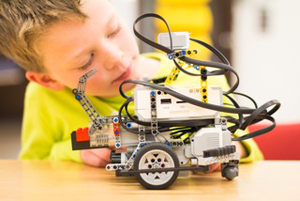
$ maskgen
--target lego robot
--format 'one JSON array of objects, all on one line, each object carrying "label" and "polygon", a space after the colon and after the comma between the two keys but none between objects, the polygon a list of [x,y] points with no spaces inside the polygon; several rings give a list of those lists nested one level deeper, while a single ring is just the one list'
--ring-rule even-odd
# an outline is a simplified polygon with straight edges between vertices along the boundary
[{"label": "lego robot", "polygon": [[[167,57],[174,61],[175,66],[167,77],[161,79],[141,81],[135,80],[125,80],[120,87],[120,93],[126,100],[120,109],[118,115],[101,117],[85,94],[86,80],[96,73],[96,69],[92,69],[79,78],[78,88],[72,90],[75,96],[91,120],[91,126],[87,128],[80,128],[71,134],[73,150],[113,147],[115,151],[111,155],[110,162],[106,167],[106,171],[115,171],[117,176],[134,176],[140,184],[149,189],[165,189],[174,183],[179,175],[190,170],[208,171],[210,164],[221,163],[221,175],[230,181],[239,175],[239,154],[232,140],[244,140],[267,132],[275,127],[275,120],[270,116],[279,109],[280,103],[275,100],[270,101],[258,108],[251,109],[247,108],[242,108],[228,95],[235,90],[237,84],[227,92],[223,92],[221,86],[207,86],[207,78],[212,74],[221,72],[225,73],[230,67],[229,63],[225,57],[215,49],[204,42],[189,38],[189,34],[185,32],[175,33],[170,32],[159,35],[158,44],[140,35],[134,28],[135,34],[143,41],[167,53]],[[188,49],[190,40],[198,42],[213,51],[224,63],[213,66],[211,61],[202,63],[197,58],[197,50]],[[175,87],[171,85],[182,70],[184,73],[199,72],[200,86],[191,86]],[[266,118],[273,122],[273,126],[236,138],[232,138],[232,134],[237,128],[244,129],[249,125],[258,122]],[[122,86],[128,83],[134,83],[138,85],[135,89],[133,97],[129,97],[123,93]],[[230,98],[235,108],[223,106],[223,95]],[[153,13],[140,16],[135,24],[142,19],[148,17],[157,17],[166,23],[162,17]],[[238,113],[239,119],[231,117],[221,117],[220,112]],[[129,114],[128,105],[134,101],[135,114]],[[220,67],[221,71],[208,71],[205,66]],[[234,123],[232,127],[228,128],[227,121]],[[267,111],[269,106],[274,106],[273,110]],[[122,111],[126,111],[126,115],[123,115]],[[244,117],[245,113],[249,116]]]}]

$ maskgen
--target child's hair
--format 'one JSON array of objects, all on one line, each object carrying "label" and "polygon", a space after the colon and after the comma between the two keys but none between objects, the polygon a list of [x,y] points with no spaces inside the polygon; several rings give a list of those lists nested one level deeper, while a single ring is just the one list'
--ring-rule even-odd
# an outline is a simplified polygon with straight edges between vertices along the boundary
[{"label": "child's hair", "polygon": [[36,43],[40,36],[44,34],[50,26],[57,22],[72,18],[83,21],[88,17],[80,10],[81,0],[0,0],[0,54],[12,59],[20,66],[26,70],[37,72],[45,72],[42,62],[42,57],[36,47]]}]

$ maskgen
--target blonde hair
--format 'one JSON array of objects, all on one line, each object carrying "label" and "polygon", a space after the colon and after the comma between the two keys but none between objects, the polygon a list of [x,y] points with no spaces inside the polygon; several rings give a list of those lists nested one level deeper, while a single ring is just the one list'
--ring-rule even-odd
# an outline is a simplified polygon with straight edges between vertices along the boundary
[{"label": "blonde hair", "polygon": [[39,51],[36,47],[36,42],[47,30],[50,26],[57,22],[72,18],[83,20],[88,17],[80,10],[81,0],[0,0],[0,54],[1,54],[15,61],[21,67],[28,71],[41,72],[46,72],[42,62],[42,55],[40,55]]}]

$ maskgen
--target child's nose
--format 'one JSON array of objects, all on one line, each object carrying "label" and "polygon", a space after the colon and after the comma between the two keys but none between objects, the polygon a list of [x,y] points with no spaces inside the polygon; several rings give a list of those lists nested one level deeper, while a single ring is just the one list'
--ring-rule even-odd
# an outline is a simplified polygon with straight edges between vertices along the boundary
[{"label": "child's nose", "polygon": [[104,62],[104,67],[109,70],[113,69],[114,68],[119,66],[122,62],[122,60],[124,56],[124,52],[117,48],[110,47],[106,49],[104,56],[106,58],[103,58]]}]

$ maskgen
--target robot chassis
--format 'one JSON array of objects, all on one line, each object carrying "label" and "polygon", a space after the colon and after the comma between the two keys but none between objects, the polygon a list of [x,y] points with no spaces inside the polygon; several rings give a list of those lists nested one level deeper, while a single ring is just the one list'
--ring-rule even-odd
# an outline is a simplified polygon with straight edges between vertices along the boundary
[{"label": "robot chassis", "polygon": [[[92,104],[85,95],[85,88],[86,80],[96,72],[95,68],[80,77],[77,89],[73,89],[73,93],[92,121],[90,128],[79,129],[71,134],[73,150],[113,147],[115,148],[111,155],[111,163],[107,164],[106,171],[115,171],[117,176],[134,176],[145,187],[151,189],[163,189],[169,187],[177,178],[180,171],[197,170],[204,171],[208,171],[211,164],[218,163],[222,164],[221,172],[223,177],[229,180],[234,179],[238,174],[239,154],[236,149],[235,145],[231,145],[231,133],[227,128],[227,122],[225,118],[220,117],[219,112],[200,108],[173,97],[161,91],[152,89],[148,87],[137,87],[134,92],[135,102],[135,111],[139,119],[147,120],[151,120],[151,126],[143,126],[131,121],[127,116],[121,116],[123,122],[125,122],[127,128],[137,128],[139,132],[138,134],[131,133],[124,129],[120,125],[119,116],[101,117]],[[171,121],[175,119],[188,119],[209,119],[211,123],[208,127],[204,127],[190,136],[190,143],[186,143],[181,139],[172,139],[169,133],[159,133],[158,126],[160,120],[164,120]],[[210,86],[206,93],[210,98],[211,102],[216,104],[223,105],[221,88],[216,86]],[[174,88],[172,89],[187,95],[200,99],[200,89],[195,86],[190,87]],[[145,129],[150,129],[152,134],[145,134]],[[127,151],[118,151],[121,147],[126,147]]]}]

